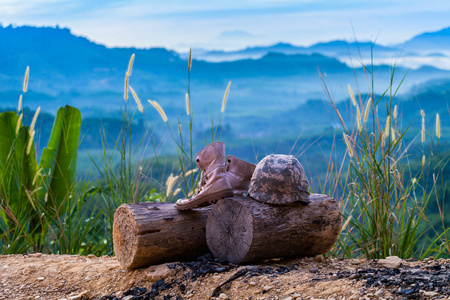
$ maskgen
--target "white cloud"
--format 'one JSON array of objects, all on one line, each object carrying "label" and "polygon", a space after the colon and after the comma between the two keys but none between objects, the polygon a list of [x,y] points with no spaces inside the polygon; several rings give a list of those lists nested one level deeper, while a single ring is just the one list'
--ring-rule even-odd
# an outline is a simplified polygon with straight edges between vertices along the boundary
[{"label": "white cloud", "polygon": [[[378,42],[383,43],[400,42],[424,31],[432,31],[449,26],[450,1],[442,0],[435,3],[403,0],[359,1],[351,0],[335,2],[320,0],[231,0],[227,1],[185,0],[17,0],[0,0],[0,20],[5,26],[9,23],[20,24],[57,25],[71,28],[73,32],[109,46],[135,46],[142,47],[161,46],[173,48],[186,45],[213,48],[233,49],[258,44],[268,44],[281,41],[302,45],[333,39],[353,39],[352,24],[359,40],[373,39],[380,32]],[[239,30],[251,33],[256,38],[250,38],[246,41],[223,41],[216,39],[223,31]]]}]

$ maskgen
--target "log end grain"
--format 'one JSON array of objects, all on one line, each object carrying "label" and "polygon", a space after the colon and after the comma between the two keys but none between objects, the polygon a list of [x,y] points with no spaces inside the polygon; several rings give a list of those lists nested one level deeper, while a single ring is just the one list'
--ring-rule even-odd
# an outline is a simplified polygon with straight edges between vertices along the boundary
[{"label": "log end grain", "polygon": [[137,251],[137,227],[134,218],[133,214],[127,205],[121,205],[116,211],[114,216],[113,233],[113,238],[114,250],[116,257],[121,265],[127,267],[131,266],[136,255]]},{"label": "log end grain", "polygon": [[210,250],[215,256],[230,262],[238,262],[242,261],[249,251],[253,238],[253,219],[249,210],[238,201],[234,200],[239,198],[222,199],[214,210],[211,213],[207,221],[206,230],[207,244]]}]

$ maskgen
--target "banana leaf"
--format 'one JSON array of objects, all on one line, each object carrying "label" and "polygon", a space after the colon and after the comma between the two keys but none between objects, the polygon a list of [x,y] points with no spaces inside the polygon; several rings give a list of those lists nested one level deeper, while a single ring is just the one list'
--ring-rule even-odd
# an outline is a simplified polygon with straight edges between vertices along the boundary
[{"label": "banana leaf", "polygon": [[64,201],[70,197],[73,189],[76,178],[76,173],[77,159],[81,122],[81,114],[79,110],[73,107],[67,105],[58,110],[47,147],[43,150],[39,166],[43,188],[40,189],[41,199],[45,199],[45,204],[47,208],[51,208],[57,214],[64,210]]}]

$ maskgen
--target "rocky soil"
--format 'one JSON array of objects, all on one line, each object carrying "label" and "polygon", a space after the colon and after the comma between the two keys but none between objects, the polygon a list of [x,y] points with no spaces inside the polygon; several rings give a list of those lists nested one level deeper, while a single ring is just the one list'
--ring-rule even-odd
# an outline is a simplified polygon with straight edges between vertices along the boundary
[{"label": "rocky soil", "polygon": [[404,260],[393,257],[383,260],[331,259],[320,256],[313,258],[303,258],[287,260],[271,260],[255,265],[237,266],[213,259],[209,254],[193,262],[170,263],[137,270],[124,270],[113,257],[47,255],[37,254],[0,256],[0,299],[102,299],[106,300],[157,299],[243,299],[260,300],[278,299],[282,300],[311,299],[450,299],[450,260],[434,259],[430,258],[422,261]]}]

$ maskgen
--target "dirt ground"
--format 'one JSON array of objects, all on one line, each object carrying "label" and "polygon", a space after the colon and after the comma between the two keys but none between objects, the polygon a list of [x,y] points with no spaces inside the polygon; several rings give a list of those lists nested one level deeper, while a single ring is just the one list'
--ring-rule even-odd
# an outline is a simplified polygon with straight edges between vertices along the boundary
[{"label": "dirt ground", "polygon": [[[184,263],[173,263],[135,270],[127,270],[122,268],[114,257],[47,255],[37,253],[26,255],[12,255],[0,256],[0,299],[126,299],[242,299],[261,300],[277,299],[284,300],[307,299],[432,299],[449,299],[448,291],[445,285],[450,284],[450,261],[441,259],[437,260],[429,259],[419,262],[402,260],[400,266],[385,266],[376,261],[364,260],[331,259],[322,257],[267,261],[261,264],[245,266],[223,266],[208,262],[196,264],[197,270]],[[209,272],[200,271],[209,265]],[[229,282],[217,289],[216,288],[231,278]],[[136,287],[144,288],[147,290],[131,289]],[[408,289],[406,283],[413,287]],[[425,281],[419,284],[422,277]]]}]

